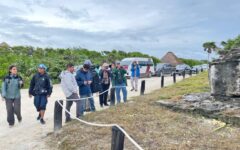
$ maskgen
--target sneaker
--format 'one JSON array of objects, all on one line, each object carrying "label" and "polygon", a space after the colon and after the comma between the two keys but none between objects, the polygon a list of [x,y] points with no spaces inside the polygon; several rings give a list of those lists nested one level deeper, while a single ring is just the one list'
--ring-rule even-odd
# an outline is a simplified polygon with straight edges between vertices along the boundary
[{"label": "sneaker", "polygon": [[40,113],[37,118],[37,120],[40,120],[41,117]]},{"label": "sneaker", "polygon": [[129,90],[132,91],[134,91],[134,89]]},{"label": "sneaker", "polygon": [[103,108],[103,104],[100,104],[100,107]]},{"label": "sneaker", "polygon": [[19,119],[18,122],[21,123],[22,121],[22,119]]},{"label": "sneaker", "polygon": [[45,123],[44,119],[42,118],[41,117],[40,122],[43,126]]},{"label": "sneaker", "polygon": [[90,108],[86,108],[88,109],[85,109],[86,112],[90,112]]},{"label": "sneaker", "polygon": [[72,119],[70,118],[66,118],[65,123],[72,121]]},{"label": "sneaker", "polygon": [[14,124],[9,124],[9,128],[15,127],[14,126]]},{"label": "sneaker", "polygon": [[135,93],[136,92],[139,90],[135,89]]},{"label": "sneaker", "polygon": [[109,104],[104,104],[105,106],[109,106]]}]

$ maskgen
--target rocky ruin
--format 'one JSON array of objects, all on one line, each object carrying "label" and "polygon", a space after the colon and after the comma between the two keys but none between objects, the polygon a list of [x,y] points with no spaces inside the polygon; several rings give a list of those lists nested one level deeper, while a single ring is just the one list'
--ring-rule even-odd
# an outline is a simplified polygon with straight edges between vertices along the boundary
[{"label": "rocky ruin", "polygon": [[215,97],[216,99],[221,100],[228,100],[235,97],[236,98],[240,98],[240,49],[232,49],[227,55],[220,59],[215,60],[211,63],[210,68],[209,75],[210,75],[211,95]]},{"label": "rocky ruin", "polygon": [[211,90],[209,93],[196,93],[183,96],[182,100],[176,102],[164,101],[158,101],[157,103],[163,106],[171,109],[175,111],[187,112],[188,113],[200,114],[206,117],[217,119],[229,123],[240,126],[240,49],[233,49],[227,54],[219,59],[215,60],[210,64],[209,75]]}]

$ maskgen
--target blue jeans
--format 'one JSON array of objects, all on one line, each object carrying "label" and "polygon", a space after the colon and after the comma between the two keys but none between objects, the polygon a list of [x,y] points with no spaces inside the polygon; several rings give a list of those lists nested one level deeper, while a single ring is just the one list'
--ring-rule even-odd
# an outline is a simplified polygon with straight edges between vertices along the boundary
[{"label": "blue jeans", "polygon": [[[87,98],[89,99],[84,99],[82,100],[83,108],[82,106],[80,112],[83,112],[85,110],[86,104],[87,103],[89,102],[90,106],[90,109],[93,113],[95,110],[94,99],[92,98]],[[92,95],[92,93],[87,94],[81,95],[79,96],[82,98],[91,97]]]},{"label": "blue jeans", "polygon": [[46,106],[48,101],[47,100],[47,95],[36,95],[34,98],[34,104],[38,112],[42,110],[46,110]]},{"label": "blue jeans", "polygon": [[[124,103],[125,102],[127,101],[127,93],[126,84],[125,83],[121,83],[123,84],[115,85],[117,87],[115,89],[116,91],[117,103],[120,103],[121,99],[120,92],[122,90]],[[118,86],[122,86],[123,87],[118,87]]]}]

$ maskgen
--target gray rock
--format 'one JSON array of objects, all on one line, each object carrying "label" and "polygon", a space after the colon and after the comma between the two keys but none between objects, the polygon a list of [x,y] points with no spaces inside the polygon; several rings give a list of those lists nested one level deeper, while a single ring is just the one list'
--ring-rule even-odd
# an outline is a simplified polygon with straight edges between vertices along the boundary
[{"label": "gray rock", "polygon": [[218,99],[226,100],[229,98],[236,97],[240,97],[240,49],[232,49],[226,56],[221,59],[220,59],[213,61],[210,65],[210,69],[209,73],[210,77],[211,93],[211,95],[212,95]]},{"label": "gray rock", "polygon": [[211,97],[210,93],[193,93],[195,94],[190,94],[183,96],[183,100],[187,102],[201,102],[202,100],[211,99],[213,98]]},{"label": "gray rock", "polygon": [[[214,99],[211,95],[210,93],[192,93],[194,94],[190,94],[183,96],[183,99],[176,102],[166,101],[157,101],[157,104],[164,107],[171,109],[174,111],[183,112],[193,114],[198,114],[202,115],[206,117],[217,119],[230,123],[238,125],[240,125],[240,114],[237,112],[240,112],[240,101],[235,98],[228,98],[228,100],[224,101],[219,101],[218,99]],[[232,115],[229,115],[224,113],[227,112],[236,112]]]}]

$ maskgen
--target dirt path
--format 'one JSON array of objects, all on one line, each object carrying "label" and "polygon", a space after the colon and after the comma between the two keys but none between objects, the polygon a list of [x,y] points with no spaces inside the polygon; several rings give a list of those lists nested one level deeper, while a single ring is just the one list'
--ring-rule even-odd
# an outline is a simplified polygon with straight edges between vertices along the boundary
[{"label": "dirt path", "polygon": [[[0,149],[9,150],[31,150],[48,149],[44,143],[42,139],[44,139],[47,135],[49,133],[53,131],[53,111],[55,99],[56,100],[64,98],[64,96],[60,86],[58,85],[54,85],[52,96],[49,100],[45,117],[46,125],[41,125],[36,119],[37,115],[38,115],[34,107],[33,102],[33,97],[31,100],[28,96],[28,91],[25,89],[21,90],[22,98],[22,114],[23,120],[20,124],[16,121],[14,128],[9,128],[8,124],[6,121],[6,110],[4,101],[0,101]],[[146,89],[145,93],[149,93],[155,90],[160,88],[160,77],[154,77],[152,78],[143,79],[146,80]],[[128,98],[136,96],[140,94],[139,90],[138,92],[130,92],[131,87],[130,86],[130,82],[128,79]],[[165,77],[165,86],[173,84],[173,80],[172,77]],[[99,98],[94,98],[97,111],[103,110],[99,107]],[[71,112],[75,115],[75,104]],[[177,81],[182,80],[182,77],[177,77]],[[140,85],[141,81],[140,79],[139,84]],[[105,109],[108,107],[104,107],[106,108],[102,108]]]}]

